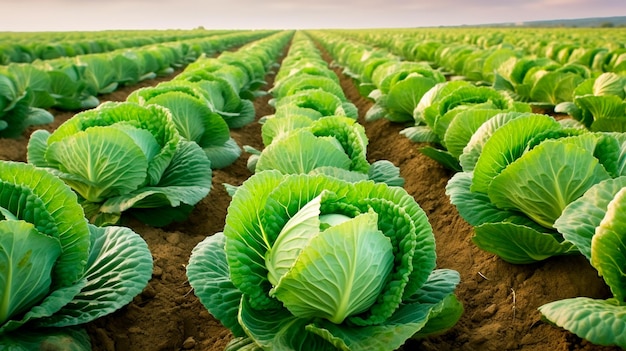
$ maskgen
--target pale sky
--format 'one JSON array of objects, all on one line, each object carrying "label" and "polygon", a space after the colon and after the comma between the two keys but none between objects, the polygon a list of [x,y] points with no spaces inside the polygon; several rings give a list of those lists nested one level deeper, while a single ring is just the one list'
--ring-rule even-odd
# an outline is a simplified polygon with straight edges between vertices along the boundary
[{"label": "pale sky", "polygon": [[210,29],[258,29],[355,28],[421,27],[529,21],[540,20],[619,16],[626,16],[626,0],[411,0],[234,0],[226,1],[204,0],[0,0],[0,31],[52,31],[126,29],[189,29],[200,26]]}]

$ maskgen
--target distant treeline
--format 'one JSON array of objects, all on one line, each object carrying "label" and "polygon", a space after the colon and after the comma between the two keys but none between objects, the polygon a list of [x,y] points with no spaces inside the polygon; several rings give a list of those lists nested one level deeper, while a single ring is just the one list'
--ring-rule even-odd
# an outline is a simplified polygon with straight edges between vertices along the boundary
[{"label": "distant treeline", "polygon": [[598,17],[590,18],[568,19],[534,21],[520,22],[496,23],[480,25],[477,26],[507,26],[530,27],[626,27],[626,16],[615,16],[613,17]]}]

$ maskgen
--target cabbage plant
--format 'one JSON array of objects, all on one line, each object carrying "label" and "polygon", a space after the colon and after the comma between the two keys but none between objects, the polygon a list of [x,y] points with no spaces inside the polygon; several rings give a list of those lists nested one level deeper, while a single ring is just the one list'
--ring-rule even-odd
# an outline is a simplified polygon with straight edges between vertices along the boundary
[{"label": "cabbage plant", "polygon": [[[583,129],[564,128],[548,115],[525,114],[506,121],[507,115],[497,115],[477,131],[475,141],[470,143],[462,157],[465,172],[456,173],[447,184],[446,192],[462,217],[474,227],[475,235],[472,240],[480,248],[498,255],[510,263],[529,263],[542,260],[555,255],[570,254],[578,251],[571,241],[565,239],[555,228],[555,222],[568,205],[580,197],[590,188],[599,182],[626,174],[626,140],[623,135],[615,133],[590,133]],[[481,132],[489,137],[480,137]]]},{"label": "cabbage plant", "polygon": [[183,140],[177,130],[169,110],[157,105],[142,106],[135,103],[102,103],[98,108],[77,114],[58,127],[53,133],[40,129],[31,135],[28,146],[28,162],[40,167],[44,167],[62,179],[76,192],[89,220],[99,225],[118,223],[122,212],[128,211],[141,220],[152,225],[163,225],[186,218],[193,206],[208,194],[211,186],[211,164],[203,150],[194,142]]},{"label": "cabbage plant", "polygon": [[618,177],[594,185],[581,197],[567,206],[555,223],[556,227],[566,240],[573,242],[580,251],[604,279],[614,296],[606,300],[593,299],[588,297],[577,297],[551,302],[538,308],[546,320],[558,326],[562,327],[595,344],[604,345],[615,345],[626,349],[626,278],[623,271],[626,266],[626,231],[624,214],[626,213],[626,177]]},{"label": "cabbage plant", "polygon": [[186,81],[202,83],[202,88],[209,92],[212,110],[222,116],[230,128],[240,128],[252,122],[255,117],[255,112],[253,102],[246,99],[242,99],[239,95],[239,89],[243,83],[239,80],[245,78],[244,72],[240,69],[220,62],[216,60],[203,59],[196,61],[195,65],[187,67],[184,72],[176,76],[173,81],[184,80]]},{"label": "cabbage plant", "polygon": [[227,350],[395,350],[409,338],[417,338],[444,331],[454,325],[462,312],[462,306],[453,293],[460,277],[456,271],[444,269],[435,270],[435,244],[432,229],[423,210],[404,189],[370,181],[351,183],[323,175],[284,175],[277,171],[265,171],[253,175],[236,190],[228,210],[224,231],[208,237],[193,250],[187,270],[189,281],[203,305],[236,336]]},{"label": "cabbage plant", "polygon": [[314,120],[301,116],[295,116],[268,119],[262,128],[262,137],[266,148],[249,158],[248,165],[250,170],[256,172],[267,170],[278,170],[284,174],[315,173],[323,173],[347,180],[356,181],[368,179],[396,186],[404,186],[404,180],[400,175],[400,169],[387,160],[380,160],[370,164],[367,160],[366,150],[368,142],[364,127],[351,118],[342,116],[329,116]]},{"label": "cabbage plant", "polygon": [[211,168],[216,169],[223,168],[233,163],[241,154],[241,149],[230,135],[230,129],[225,120],[218,114],[212,111],[213,101],[209,100],[209,92],[202,89],[200,83],[193,83],[185,81],[172,81],[162,83],[155,87],[148,87],[137,90],[129,95],[127,101],[136,102],[143,105],[155,104],[166,108],[171,112],[171,116],[178,131],[185,139],[195,142],[201,147],[211,162]]},{"label": "cabbage plant", "polygon": [[437,145],[420,147],[420,152],[435,160],[446,167],[455,171],[461,171],[460,158],[464,148],[472,135],[481,125],[495,115],[506,112],[517,113],[526,113],[532,111],[530,105],[514,101],[491,87],[477,87],[465,81],[451,81],[436,85],[425,93],[413,112],[416,125],[403,129],[400,133],[414,142],[429,142]]},{"label": "cabbage plant", "polygon": [[405,62],[399,62],[391,59],[389,62],[377,66],[372,75],[372,80],[377,88],[369,93],[369,98],[375,101],[375,105],[370,108],[365,117],[368,122],[383,117],[388,119],[393,122],[405,122],[413,120],[413,111],[418,105],[424,94],[437,84],[445,82],[445,77],[440,72],[433,70],[427,63]]},{"label": "cabbage plant", "polygon": [[588,128],[594,131],[609,131],[622,132],[626,131],[626,77],[613,73],[607,72],[595,78],[587,79],[574,90],[574,96],[573,101],[563,102],[555,107],[555,111],[566,113],[582,123]]},{"label": "cabbage plant", "polygon": [[[294,116],[294,115],[305,116],[311,119],[318,119],[325,116],[346,116],[356,120],[358,117],[358,111],[353,103],[346,101],[342,101],[340,97],[322,89],[314,88],[301,90],[275,100],[274,105],[276,110],[274,115],[280,118]],[[341,87],[337,85],[336,86],[341,92]]]},{"label": "cabbage plant", "polygon": [[[8,68],[12,65],[4,69],[0,68],[0,138],[16,138],[21,136],[25,129],[29,126],[34,125],[51,123],[54,119],[53,115],[43,108],[35,107],[35,100],[36,92],[34,87],[29,87],[28,83],[16,78],[16,72]],[[43,76],[35,75],[39,78],[44,78],[43,81],[39,80],[37,81],[45,87],[50,84],[46,75],[42,72]],[[21,70],[20,72],[29,74],[38,71],[34,70]]]},{"label": "cabbage plant", "polygon": [[146,242],[137,234],[128,228],[111,226],[104,228],[93,226],[86,221],[83,211],[71,189],[51,173],[25,163],[2,161],[0,165],[0,268],[0,349],[20,351],[37,350],[91,350],[90,343],[85,331],[77,326],[114,312],[130,302],[147,284],[152,272],[152,258]]}]

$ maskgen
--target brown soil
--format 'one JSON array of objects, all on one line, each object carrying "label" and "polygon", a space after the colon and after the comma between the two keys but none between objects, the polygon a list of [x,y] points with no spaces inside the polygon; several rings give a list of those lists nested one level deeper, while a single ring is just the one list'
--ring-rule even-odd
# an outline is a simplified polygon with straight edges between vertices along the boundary
[{"label": "brown soil", "polygon": [[[439,267],[460,271],[461,281],[456,293],[466,309],[458,324],[445,334],[420,341],[408,341],[402,350],[519,350],[530,351],[617,350],[613,348],[595,346],[567,332],[542,322],[537,307],[550,301],[577,296],[604,298],[610,297],[608,289],[583,257],[561,257],[530,265],[511,265],[477,248],[471,243],[472,229],[458,214],[445,195],[445,184],[453,174],[418,152],[418,147],[399,134],[403,126],[383,120],[365,124],[362,117],[372,103],[359,95],[353,83],[337,70],[345,92],[358,108],[369,139],[368,155],[371,161],[386,159],[400,167],[407,191],[412,194],[428,215],[436,237]],[[238,185],[252,175],[245,166],[248,155],[244,154],[237,162],[227,168],[213,172],[213,187],[209,195],[197,205],[189,219],[184,222],[157,229],[132,220],[124,222],[147,241],[154,259],[153,277],[146,288],[132,303],[113,314],[89,324],[87,328],[91,336],[94,351],[162,351],[181,350],[212,351],[223,350],[232,335],[212,318],[195,296],[186,278],[185,269],[192,248],[207,236],[222,230],[230,198],[224,190],[223,183]],[[26,161],[26,147],[31,129],[18,139],[0,139],[0,159]],[[238,143],[261,148],[260,124],[255,123],[231,132]],[[266,96],[254,102],[258,117],[273,113]],[[101,99],[122,101],[136,86],[124,88]],[[74,114],[55,111],[56,122],[43,128],[52,130]],[[142,83],[152,86],[167,77]]]}]

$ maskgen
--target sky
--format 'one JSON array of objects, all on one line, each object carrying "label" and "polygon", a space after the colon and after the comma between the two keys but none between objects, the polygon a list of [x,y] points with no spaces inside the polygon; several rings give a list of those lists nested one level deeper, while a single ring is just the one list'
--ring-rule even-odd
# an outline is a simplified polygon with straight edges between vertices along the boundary
[{"label": "sky", "polygon": [[231,0],[227,1],[205,0],[0,0],[0,31],[84,31],[114,29],[190,29],[201,26],[207,29],[299,29],[332,28],[382,28],[447,26],[595,17],[626,16],[626,0],[371,0]]}]

